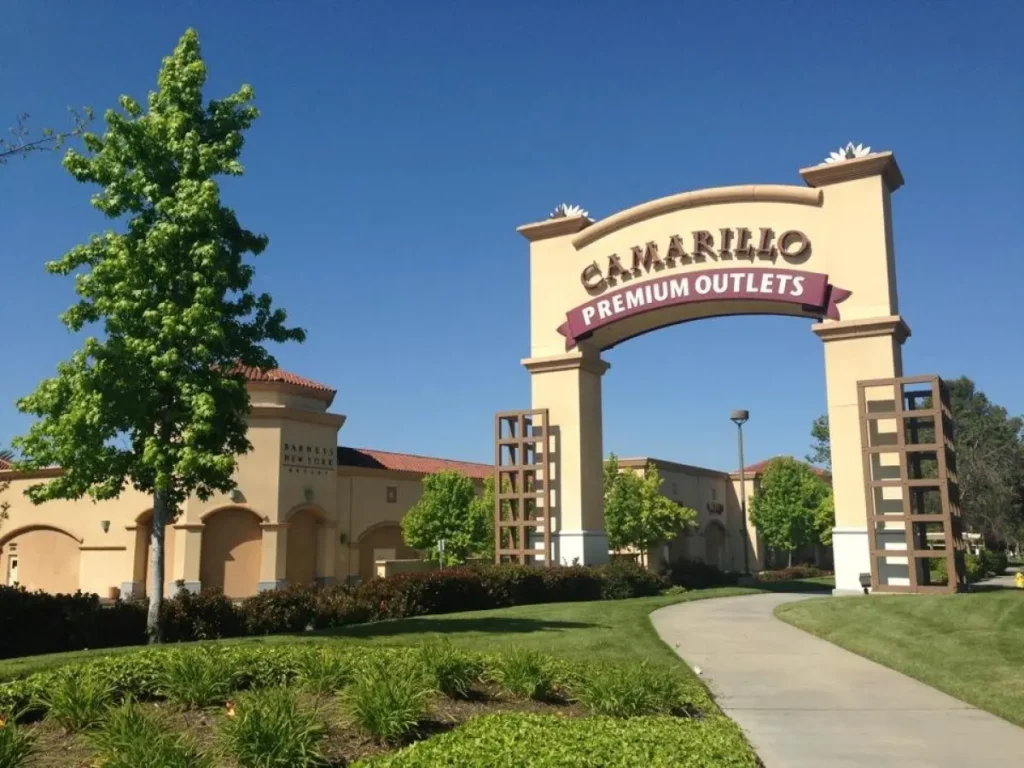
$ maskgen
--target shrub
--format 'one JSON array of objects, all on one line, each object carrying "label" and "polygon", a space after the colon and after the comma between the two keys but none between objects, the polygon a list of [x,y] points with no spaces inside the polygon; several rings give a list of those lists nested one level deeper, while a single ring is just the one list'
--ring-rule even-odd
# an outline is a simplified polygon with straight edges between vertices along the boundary
[{"label": "shrub", "polygon": [[450,698],[463,698],[468,695],[474,683],[478,682],[483,672],[483,666],[479,658],[454,647],[448,639],[443,641],[426,643],[418,648],[421,661],[433,679],[437,690]]},{"label": "shrub", "polygon": [[105,717],[108,706],[113,699],[114,689],[106,679],[93,668],[89,667],[76,668],[68,667],[59,670],[54,674],[40,697],[40,703],[47,715],[69,731],[78,731],[98,725]]},{"label": "shrub", "polygon": [[336,585],[318,589],[315,593],[315,611],[313,619],[313,625],[315,629],[321,629],[368,622],[373,615],[366,605],[362,605],[357,601],[352,588],[341,585]]},{"label": "shrub", "polygon": [[980,556],[981,566],[985,575],[990,576],[998,576],[1004,574],[1009,564],[1007,554],[1003,551],[999,551],[986,549],[981,551]]},{"label": "shrub", "polygon": [[581,704],[593,714],[620,717],[631,717],[660,714],[671,714],[683,708],[686,700],[681,681],[671,669],[654,667],[645,662],[632,665],[606,665],[591,670],[583,679],[578,689],[578,698]]},{"label": "shrub", "polygon": [[736,724],[721,715],[697,719],[683,719],[660,716],[637,718],[627,721],[605,717],[572,718],[522,713],[503,713],[476,717],[454,730],[397,752],[358,763],[361,768],[433,768],[437,766],[457,766],[461,768],[594,768],[706,768],[757,768],[759,762]]},{"label": "shrub", "polygon": [[195,594],[182,589],[173,597],[163,602],[161,608],[161,621],[163,625],[165,640],[169,642],[180,642],[235,637],[244,634],[245,627],[239,611],[233,603],[218,589],[205,589]]},{"label": "shrub", "polygon": [[979,581],[985,575],[981,558],[973,553],[967,553],[965,556],[965,570],[968,583],[973,583]]},{"label": "shrub", "polygon": [[302,632],[313,624],[317,607],[316,590],[313,586],[292,585],[285,588],[264,591],[246,599],[241,606],[241,614],[244,622],[246,635],[262,635],[291,632]]},{"label": "shrub", "polygon": [[91,735],[91,741],[103,768],[138,768],[142,766],[152,766],[162,768],[212,768],[214,762],[200,753],[194,743],[185,735],[167,728],[152,715],[145,712],[142,707],[131,699],[127,699],[119,707],[111,708],[101,728]]},{"label": "shrub", "polygon": [[321,648],[307,650],[299,660],[298,669],[298,679],[304,688],[317,695],[330,695],[340,690],[350,683],[353,677],[351,664],[348,658]]},{"label": "shrub", "polygon": [[348,711],[353,721],[382,744],[396,744],[412,733],[426,713],[433,689],[423,667],[415,657],[376,654],[359,665],[354,681],[347,690],[345,697]]},{"label": "shrub", "polygon": [[679,559],[670,563],[667,573],[668,580],[673,584],[685,587],[689,589],[701,589],[722,586],[729,586],[738,583],[739,574],[725,572],[713,565],[699,561],[684,559]]},{"label": "shrub", "polygon": [[627,560],[614,560],[595,568],[601,580],[600,599],[622,599],[636,597],[657,595],[670,584],[665,579],[652,571]]},{"label": "shrub", "polygon": [[554,675],[548,658],[533,649],[519,647],[511,649],[497,657],[489,674],[502,692],[517,698],[527,698],[541,700],[551,698],[554,692]]},{"label": "shrub", "polygon": [[234,686],[235,679],[234,670],[220,649],[198,647],[171,651],[163,654],[163,668],[160,680],[160,692],[171,701],[189,708],[199,708],[222,703],[227,700]]},{"label": "shrub", "polygon": [[757,575],[757,580],[763,582],[772,582],[787,581],[828,576],[832,575],[831,571],[826,571],[810,565],[798,565],[775,570],[760,571]]},{"label": "shrub", "polygon": [[222,728],[222,736],[226,753],[234,758],[240,768],[269,768],[284,766],[299,768],[323,765],[323,756],[319,746],[327,731],[316,711],[303,706],[293,691],[286,688],[269,688],[264,690],[243,695],[238,702],[233,715],[227,718]]},{"label": "shrub", "polygon": [[20,768],[26,765],[36,751],[35,740],[35,733],[13,722],[6,722],[0,717],[0,768]]}]

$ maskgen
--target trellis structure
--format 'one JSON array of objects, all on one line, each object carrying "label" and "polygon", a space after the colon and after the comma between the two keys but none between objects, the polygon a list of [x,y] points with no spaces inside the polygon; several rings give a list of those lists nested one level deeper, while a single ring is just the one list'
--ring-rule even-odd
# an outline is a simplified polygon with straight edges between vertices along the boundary
[{"label": "trellis structure", "polygon": [[551,511],[552,450],[547,408],[496,413],[495,425],[495,561],[551,565]]},{"label": "trellis structure", "polygon": [[[880,592],[953,592],[966,590],[964,555],[953,430],[948,388],[938,376],[916,376],[858,382],[858,402],[866,496],[872,590]],[[945,561],[946,583],[932,579],[931,563],[938,558]]]}]

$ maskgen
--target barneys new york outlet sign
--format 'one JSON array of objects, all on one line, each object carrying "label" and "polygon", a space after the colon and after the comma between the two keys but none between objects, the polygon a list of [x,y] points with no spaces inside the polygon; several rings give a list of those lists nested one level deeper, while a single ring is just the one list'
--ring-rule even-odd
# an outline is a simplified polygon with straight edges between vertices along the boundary
[{"label": "barneys new york outlet sign", "polygon": [[[784,304],[818,316],[839,320],[838,304],[850,296],[849,291],[831,285],[826,274],[775,267],[778,258],[791,265],[805,262],[811,255],[811,242],[804,233],[790,229],[777,237],[771,228],[761,228],[756,242],[748,228],[719,230],[718,248],[713,234],[707,231],[693,231],[690,250],[682,236],[672,235],[663,258],[659,253],[658,243],[652,242],[631,248],[632,264],[626,268],[617,253],[609,256],[604,270],[596,261],[586,266],[581,274],[581,282],[590,293],[599,297],[566,312],[566,321],[557,330],[566,337],[566,349],[570,349],[600,328],[631,316],[671,306],[719,301],[754,301]],[[734,267],[704,269],[690,274],[673,272],[639,284],[608,292],[618,282],[626,283],[647,273],[672,270],[682,266],[712,262],[769,262],[756,268]]]}]

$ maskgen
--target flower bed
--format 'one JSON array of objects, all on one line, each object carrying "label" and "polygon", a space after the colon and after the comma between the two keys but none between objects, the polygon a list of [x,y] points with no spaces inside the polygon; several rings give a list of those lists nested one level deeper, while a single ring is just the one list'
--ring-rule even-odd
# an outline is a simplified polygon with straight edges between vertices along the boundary
[{"label": "flower bed", "polygon": [[70,665],[0,686],[0,767],[9,768],[31,765],[179,766],[364,765],[371,768],[433,766],[634,766],[639,755],[650,766],[757,766],[757,761],[736,725],[720,714],[702,684],[678,666],[579,664],[516,648],[488,655],[463,652],[444,641],[412,648],[288,645],[200,646],[147,650]]}]

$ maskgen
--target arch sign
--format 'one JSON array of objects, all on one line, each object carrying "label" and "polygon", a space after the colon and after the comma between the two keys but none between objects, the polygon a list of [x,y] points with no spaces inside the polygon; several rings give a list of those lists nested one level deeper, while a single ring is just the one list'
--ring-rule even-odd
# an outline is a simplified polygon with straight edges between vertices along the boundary
[{"label": "arch sign", "polygon": [[[531,351],[523,363],[531,374],[532,409],[546,408],[557,440],[552,509],[556,561],[600,562],[609,556],[603,522],[601,378],[608,368],[600,353],[632,338],[669,325],[724,315],[786,315],[804,319],[824,343],[837,523],[833,534],[838,590],[860,590],[859,575],[869,571],[863,467],[857,407],[857,381],[902,376],[901,346],[910,333],[898,310],[889,196],[904,183],[892,152],[866,153],[849,149],[821,164],[799,171],[805,185],[747,185],[690,191],[647,202],[594,222],[581,208],[561,206],[550,218],[517,229],[530,243]],[[742,522],[729,535],[750,536]]]}]

